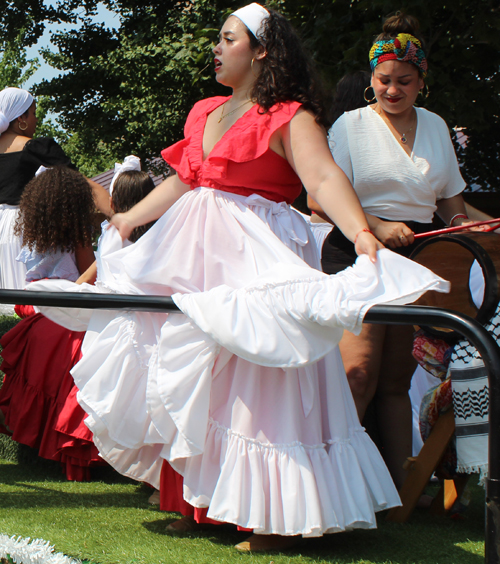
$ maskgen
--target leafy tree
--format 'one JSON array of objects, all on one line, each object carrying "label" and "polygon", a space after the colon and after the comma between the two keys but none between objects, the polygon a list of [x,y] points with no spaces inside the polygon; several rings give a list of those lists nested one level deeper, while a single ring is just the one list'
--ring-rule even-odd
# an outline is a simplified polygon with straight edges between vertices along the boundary
[{"label": "leafy tree", "polygon": [[9,41],[0,41],[0,90],[10,86],[20,87],[32,76],[39,66],[38,59],[27,59],[26,51],[24,47],[25,37],[25,31],[21,30],[15,38]]},{"label": "leafy tree", "polygon": [[27,47],[35,44],[44,31],[46,22],[76,22],[76,15],[73,11],[62,10],[57,7],[48,5],[42,0],[0,0],[0,36],[2,40],[8,43],[16,40],[19,34],[19,30],[24,30],[23,47]]},{"label": "leafy tree", "polygon": [[66,148],[74,160],[77,155],[93,155],[102,160],[104,154],[111,163],[132,152],[145,160],[158,156],[160,150],[181,137],[183,125],[189,108],[201,97],[213,94],[217,88],[208,69],[211,58],[211,44],[218,33],[219,13],[213,2],[202,0],[193,5],[189,2],[162,2],[157,5],[126,2],[108,3],[120,15],[120,27],[118,31],[106,29],[103,25],[94,23],[86,16],[82,18],[82,26],[79,30],[54,35],[53,42],[59,48],[57,53],[44,52],[44,56],[51,65],[67,73],[38,85],[37,92],[51,97],[50,110],[59,113],[59,123],[66,130],[78,134]]},{"label": "leafy tree", "polygon": [[[160,149],[181,138],[185,116],[193,103],[204,96],[225,92],[213,80],[211,47],[222,19],[237,4],[228,0],[187,0],[171,1],[149,0],[139,3],[128,0],[105,0],[106,6],[117,14],[120,26],[116,32],[89,20],[97,5],[96,0],[88,0],[83,4],[82,29],[53,35],[58,53],[43,55],[51,64],[66,74],[38,85],[37,92],[50,97],[50,110],[59,113],[61,126],[67,131],[76,133],[72,148],[87,158],[108,156],[114,160],[132,152],[144,158],[158,155]],[[419,17],[430,61],[430,69],[427,80],[431,95],[419,103],[443,117],[451,127],[464,127],[470,143],[463,155],[463,171],[469,182],[480,179],[481,183],[494,188],[498,185],[500,148],[497,134],[500,111],[499,83],[500,79],[500,17],[497,0],[456,0],[447,4],[440,0],[301,0],[276,0],[275,5],[289,16],[299,30],[331,89],[339,78],[347,72],[368,67],[367,54],[373,39],[381,30],[383,18],[398,8]],[[77,9],[82,10],[81,2],[63,0],[56,10],[73,19]]]}]

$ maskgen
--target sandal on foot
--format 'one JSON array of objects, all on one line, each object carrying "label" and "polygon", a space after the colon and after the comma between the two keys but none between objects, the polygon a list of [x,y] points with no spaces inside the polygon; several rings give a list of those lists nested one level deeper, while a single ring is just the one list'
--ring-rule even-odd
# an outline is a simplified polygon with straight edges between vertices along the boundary
[{"label": "sandal on foot", "polygon": [[298,544],[301,538],[300,536],[263,535],[255,534],[244,541],[236,545],[235,548],[239,551],[245,552],[270,551],[281,551],[293,548]]}]

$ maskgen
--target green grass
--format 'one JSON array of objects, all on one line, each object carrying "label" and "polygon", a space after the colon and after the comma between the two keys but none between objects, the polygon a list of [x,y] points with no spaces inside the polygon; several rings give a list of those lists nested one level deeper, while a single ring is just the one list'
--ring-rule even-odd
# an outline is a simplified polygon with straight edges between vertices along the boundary
[{"label": "green grass", "polygon": [[0,315],[0,337],[9,330],[17,324],[20,320],[20,318],[15,315],[11,316]]},{"label": "green grass", "polygon": [[196,533],[181,537],[165,534],[165,526],[177,516],[162,512],[146,503],[151,490],[119,476],[109,469],[99,469],[98,481],[87,483],[72,483],[65,480],[56,464],[25,465],[0,460],[0,533],[49,540],[58,552],[100,564],[169,564],[196,563],[293,564],[312,563],[367,564],[481,564],[484,560],[484,491],[477,486],[473,487],[471,504],[462,521],[433,517],[425,511],[416,511],[408,524],[388,523],[379,515],[379,530],[346,533],[305,540],[295,549],[285,554],[239,554],[232,546],[245,538],[247,534],[224,528]]}]

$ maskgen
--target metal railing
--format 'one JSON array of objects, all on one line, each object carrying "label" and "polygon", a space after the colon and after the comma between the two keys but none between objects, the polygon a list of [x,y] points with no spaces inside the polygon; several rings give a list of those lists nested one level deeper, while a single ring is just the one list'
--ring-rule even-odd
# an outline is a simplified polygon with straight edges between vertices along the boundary
[{"label": "metal railing", "polygon": [[[493,338],[485,328],[472,318],[452,311],[423,306],[400,306],[378,305],[372,307],[365,316],[364,322],[374,324],[392,324],[429,325],[452,329],[461,334],[475,346],[480,354],[487,370],[489,383],[489,448],[488,461],[489,467],[486,485],[485,560],[486,564],[500,564],[500,349]],[[0,290],[0,303],[57,307],[158,312],[181,312],[170,297],[82,293],[29,292],[22,290]]]}]

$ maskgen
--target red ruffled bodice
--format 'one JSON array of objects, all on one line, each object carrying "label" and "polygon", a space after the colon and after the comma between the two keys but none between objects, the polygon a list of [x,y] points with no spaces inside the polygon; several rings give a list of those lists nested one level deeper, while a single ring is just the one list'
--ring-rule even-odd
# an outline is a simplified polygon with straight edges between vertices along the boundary
[{"label": "red ruffled bodice", "polygon": [[265,113],[259,113],[259,106],[255,105],[244,114],[226,133],[214,147],[208,157],[203,161],[203,135],[207,116],[230,98],[226,97],[213,97],[198,102],[191,111],[187,119],[184,131],[185,135],[184,139],[162,151],[162,156],[169,165],[175,169],[180,179],[192,189],[202,186],[247,196],[258,194],[272,201],[292,203],[300,194],[302,186],[299,178],[286,160],[269,148],[269,142],[273,133],[291,120],[301,105],[298,101],[278,104]]}]

